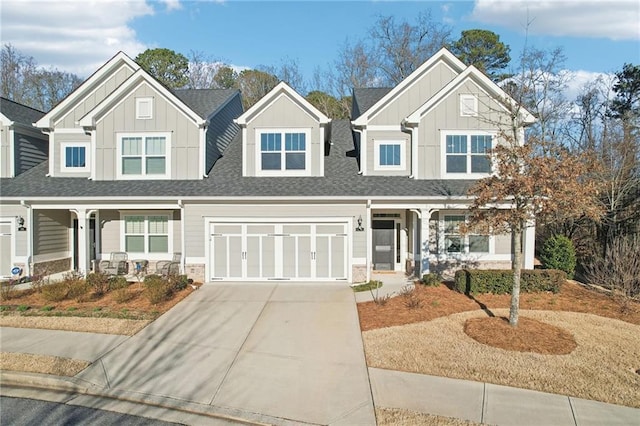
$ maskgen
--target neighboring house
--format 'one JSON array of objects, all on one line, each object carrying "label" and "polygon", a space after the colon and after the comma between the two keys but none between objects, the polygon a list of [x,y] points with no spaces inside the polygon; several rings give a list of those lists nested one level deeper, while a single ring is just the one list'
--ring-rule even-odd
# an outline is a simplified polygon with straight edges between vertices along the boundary
[{"label": "neighboring house", "polygon": [[[123,54],[118,54],[36,124],[50,133],[51,149],[50,161],[29,171],[0,187],[1,203],[27,210],[31,263],[37,268],[90,270],[92,259],[106,258],[112,251],[126,251],[131,259],[163,260],[180,251],[183,271],[196,280],[259,281],[273,280],[358,282],[369,279],[372,270],[427,272],[430,268],[449,268],[464,264],[508,267],[511,257],[508,235],[459,235],[457,225],[464,221],[470,201],[466,191],[477,179],[491,174],[491,164],[483,151],[498,143],[498,131],[511,99],[475,68],[466,66],[443,49],[393,89],[355,89],[353,121],[331,121],[283,82],[243,114],[237,91],[169,91]],[[533,267],[533,227],[524,234],[524,266]],[[533,122],[532,116],[523,110],[521,122]],[[83,160],[67,165],[67,158]]]},{"label": "neighboring house", "polygon": [[[0,187],[6,179],[13,178],[48,159],[48,137],[32,125],[45,114],[40,111],[7,99],[0,96]],[[10,277],[12,268],[16,265],[24,266],[27,249],[27,235],[24,224],[25,219],[22,208],[14,209],[0,205],[0,277]]]}]

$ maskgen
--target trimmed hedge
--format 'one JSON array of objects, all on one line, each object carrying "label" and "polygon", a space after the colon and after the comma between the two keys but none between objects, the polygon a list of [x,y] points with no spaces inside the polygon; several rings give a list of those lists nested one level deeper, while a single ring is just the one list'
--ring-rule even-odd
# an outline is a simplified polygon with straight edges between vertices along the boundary
[{"label": "trimmed hedge", "polygon": [[[501,294],[511,294],[513,279],[513,270],[492,270],[464,269],[456,272],[455,277],[455,287],[458,292],[466,294],[482,294],[486,293]],[[559,292],[563,283],[567,280],[567,276],[565,272],[558,270],[539,270],[522,270],[521,279],[521,292],[534,292],[549,291],[555,293]]]},{"label": "trimmed hedge", "polygon": [[557,269],[566,272],[569,278],[573,278],[577,262],[575,249],[571,240],[565,236],[561,235],[555,235],[546,240],[540,254],[540,259],[544,269]]}]

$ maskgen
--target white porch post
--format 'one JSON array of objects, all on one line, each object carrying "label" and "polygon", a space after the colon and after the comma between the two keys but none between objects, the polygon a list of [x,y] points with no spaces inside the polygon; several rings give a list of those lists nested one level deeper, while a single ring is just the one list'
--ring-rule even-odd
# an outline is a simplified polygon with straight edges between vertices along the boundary
[{"label": "white porch post", "polygon": [[366,229],[367,235],[366,239],[367,243],[366,271],[366,280],[368,283],[371,279],[371,273],[373,265],[372,258],[372,254],[373,250],[372,247],[373,243],[372,238],[373,233],[372,230],[372,217],[371,200],[368,200],[366,207],[367,211],[366,216],[367,216]]},{"label": "white porch post", "polygon": [[429,232],[429,222],[431,215],[432,209],[420,209],[420,261],[421,259],[420,268],[420,277],[425,274],[430,273],[429,254],[429,241],[430,237]]},{"label": "white porch post", "polygon": [[523,269],[534,269],[535,243],[535,223],[533,220],[525,229],[524,233],[523,250]]},{"label": "white porch post", "polygon": [[90,261],[90,255],[89,257],[90,250],[89,243],[90,245],[89,232],[89,219],[92,212],[85,209],[78,209],[73,211],[76,213],[78,224],[78,254],[77,252],[78,263],[77,268],[79,273],[87,273],[91,270]]}]

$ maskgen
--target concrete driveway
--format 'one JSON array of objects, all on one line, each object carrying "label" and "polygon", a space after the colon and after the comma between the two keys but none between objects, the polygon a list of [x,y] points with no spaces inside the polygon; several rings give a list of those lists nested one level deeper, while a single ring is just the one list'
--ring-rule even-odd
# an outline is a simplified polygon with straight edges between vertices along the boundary
[{"label": "concrete driveway", "polygon": [[376,424],[353,292],[348,287],[332,284],[262,284],[207,284],[142,331],[117,347],[80,374],[78,378],[113,391],[120,390],[150,396],[168,397],[199,404],[204,404],[298,422],[321,424]]}]

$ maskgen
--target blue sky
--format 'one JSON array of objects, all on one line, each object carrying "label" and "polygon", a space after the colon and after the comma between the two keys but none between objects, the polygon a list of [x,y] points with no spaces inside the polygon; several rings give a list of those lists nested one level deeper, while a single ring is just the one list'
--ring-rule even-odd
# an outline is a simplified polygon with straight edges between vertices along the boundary
[{"label": "blue sky", "polygon": [[[299,1],[263,2],[232,0],[223,1],[143,0],[97,0],[89,6],[82,0],[2,0],[0,40],[33,57],[38,63],[87,76],[120,49],[133,57],[148,47],[166,47],[187,55],[192,49],[239,67],[255,67],[259,65],[278,65],[283,58],[296,59],[306,79],[310,79],[315,68],[328,69],[337,57],[336,52],[347,39],[353,41],[364,37],[379,15],[392,15],[412,22],[419,12],[430,10],[434,20],[451,25],[453,38],[458,38],[461,30],[479,28],[493,30],[512,48],[512,59],[521,51],[525,42],[539,49],[563,48],[567,59],[565,66],[585,79],[598,74],[619,71],[624,63],[640,63],[640,3],[635,1],[584,1],[574,0],[560,1],[498,0],[405,2],[401,1]],[[526,38],[525,29],[527,20],[531,21]]]}]

